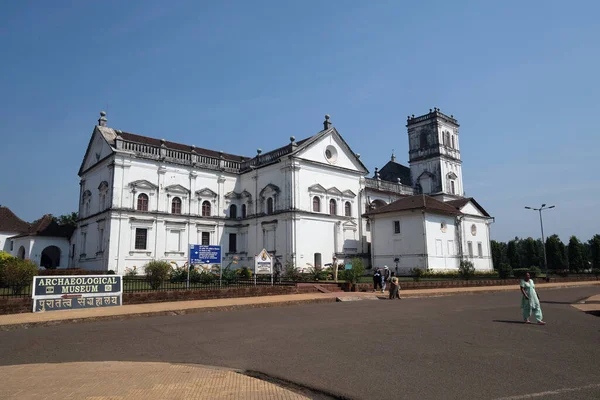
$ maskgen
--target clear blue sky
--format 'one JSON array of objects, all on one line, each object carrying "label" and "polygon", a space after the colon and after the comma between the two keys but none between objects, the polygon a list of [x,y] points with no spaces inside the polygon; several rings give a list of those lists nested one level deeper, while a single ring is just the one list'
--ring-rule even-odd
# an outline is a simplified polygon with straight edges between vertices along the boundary
[{"label": "clear blue sky", "polygon": [[322,129],[323,114],[329,113],[334,124],[371,171],[384,165],[394,148],[400,162],[407,161],[406,115],[421,115],[434,107],[458,117],[466,194],[474,197],[497,219],[491,230],[494,239],[505,240],[515,236],[539,236],[539,216],[523,207],[549,203],[557,206],[545,214],[546,234],[558,233],[564,241],[572,233],[586,240],[599,230],[598,127],[593,125],[600,114],[599,77],[600,1],[493,2],[469,1],[326,1],[127,1],[34,1],[4,2],[0,5],[0,163],[1,177],[0,202],[30,222],[45,213],[61,214],[77,210],[79,186],[77,172],[100,109],[108,110],[108,126],[136,133],[249,156],[287,143],[290,134],[302,139]]}]

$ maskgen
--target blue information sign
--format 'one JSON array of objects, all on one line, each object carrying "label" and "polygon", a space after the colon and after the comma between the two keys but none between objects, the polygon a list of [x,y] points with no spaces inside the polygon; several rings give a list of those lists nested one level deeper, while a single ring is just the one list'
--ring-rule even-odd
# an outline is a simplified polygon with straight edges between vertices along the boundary
[{"label": "blue information sign", "polygon": [[199,264],[221,264],[221,246],[217,245],[203,246],[205,245],[190,245],[190,265]]}]

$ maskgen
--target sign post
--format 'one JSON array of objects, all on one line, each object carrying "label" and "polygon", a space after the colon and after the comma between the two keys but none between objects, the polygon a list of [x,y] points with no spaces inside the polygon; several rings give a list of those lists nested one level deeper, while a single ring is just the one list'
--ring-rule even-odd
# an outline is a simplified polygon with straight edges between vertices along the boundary
[{"label": "sign post", "polygon": [[[196,245],[190,244],[190,268],[196,264],[206,264],[210,265],[219,264],[219,274],[220,278],[219,283],[221,287],[222,267],[222,253],[220,245]],[[189,267],[188,269],[188,287],[189,285]]]},{"label": "sign post", "polygon": [[266,274],[271,274],[271,283],[273,286],[273,258],[264,248],[259,254],[255,256],[255,272],[254,270],[255,286],[256,284],[256,276],[259,274],[263,275]]},{"label": "sign post", "polygon": [[123,284],[122,275],[75,275],[71,276],[34,276],[32,293],[33,305],[33,312],[40,312],[116,306],[122,305]]}]

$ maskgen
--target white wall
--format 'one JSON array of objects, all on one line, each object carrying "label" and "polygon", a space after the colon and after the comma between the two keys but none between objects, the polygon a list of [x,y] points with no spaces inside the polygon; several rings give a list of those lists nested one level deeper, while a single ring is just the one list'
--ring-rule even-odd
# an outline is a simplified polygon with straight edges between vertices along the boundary
[{"label": "white wall", "polygon": [[4,251],[8,253],[12,252],[11,251],[10,249],[11,247],[11,240],[7,240],[8,238],[19,234],[18,232],[0,232],[0,251]]},{"label": "white wall", "polygon": [[428,268],[435,270],[457,270],[460,264],[460,256],[458,252],[458,238],[456,228],[456,220],[454,216],[426,213],[427,250],[428,256]]},{"label": "white wall", "polygon": [[25,259],[29,259],[38,265],[40,265],[41,257],[43,250],[50,246],[55,246],[59,248],[60,252],[60,259],[59,268],[65,268],[69,267],[70,248],[68,239],[64,238],[52,237],[30,236],[14,239],[13,251],[9,253],[16,257],[21,246],[23,246],[25,250]]},{"label": "white wall", "polygon": [[[470,216],[465,216],[461,224],[463,235],[463,251],[464,257],[472,262],[477,270],[493,270],[493,264],[491,256],[490,239],[490,229],[486,219]],[[469,253],[469,242],[471,243],[473,256],[471,257]],[[475,235],[472,234],[472,227],[475,226]],[[481,244],[481,256],[479,253],[479,244]]]},{"label": "white wall", "polygon": [[[372,264],[374,268],[380,268],[386,265],[394,271],[396,265],[393,259],[400,258],[399,265],[399,274],[408,274],[410,269],[415,268],[426,269],[426,262],[425,241],[423,235],[424,217],[420,211],[408,211],[399,213],[390,213],[375,215],[371,222],[371,231],[372,237],[371,248]],[[394,221],[400,221],[400,233],[395,233],[394,228]]]}]

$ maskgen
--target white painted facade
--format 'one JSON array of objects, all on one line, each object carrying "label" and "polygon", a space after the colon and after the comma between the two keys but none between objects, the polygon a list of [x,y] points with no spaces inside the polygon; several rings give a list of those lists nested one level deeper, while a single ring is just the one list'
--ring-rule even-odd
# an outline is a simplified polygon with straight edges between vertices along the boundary
[{"label": "white painted facade", "polygon": [[[384,205],[416,192],[410,183],[397,183],[366,178],[368,170],[326,118],[323,131],[297,143],[293,137],[287,146],[249,158],[229,155],[135,135],[106,127],[106,120],[103,115],[93,133],[80,170],[80,218],[77,229],[71,238],[71,251],[74,255],[74,266],[91,270],[113,270],[118,273],[134,267],[140,271],[147,262],[154,259],[171,261],[181,266],[188,260],[189,244],[222,245],[223,265],[238,257],[237,267],[253,267],[254,255],[264,248],[273,253],[280,262],[293,261],[296,266],[303,268],[318,264],[347,261],[356,255],[377,267],[400,255],[402,268],[432,265],[453,269],[456,262],[435,253],[437,236],[429,225],[437,223],[436,216],[426,216],[425,222],[402,216],[403,234],[386,239],[385,223],[377,221],[378,229],[362,215],[374,206]],[[463,193],[460,159],[446,169],[444,158],[434,151],[427,160],[411,160],[411,173],[421,184],[424,168],[437,168],[444,174],[455,171],[454,188]],[[450,193],[450,186],[443,184],[437,195],[455,199],[461,197]],[[423,241],[424,229],[429,227],[427,240]],[[457,130],[453,139],[458,152]],[[414,135],[409,127],[410,143]],[[489,239],[484,247],[489,252]],[[442,132],[454,126],[443,127]]]},{"label": "white painted facade", "polygon": [[391,268],[396,266],[395,259],[399,259],[398,265],[400,274],[409,274],[411,268],[442,271],[457,271],[462,259],[472,261],[477,271],[493,271],[490,243],[490,225],[493,219],[482,214],[471,202],[460,208],[461,215],[456,216],[422,210],[412,210],[377,214],[370,216],[372,240],[371,254],[373,265],[380,267],[386,265]]},{"label": "white painted facade", "polygon": [[65,238],[55,237],[31,236],[23,236],[12,239],[13,245],[13,250],[7,252],[13,256],[26,259],[29,259],[38,265],[41,265],[41,259],[43,251],[53,247],[58,248],[60,253],[57,268],[67,268],[71,266],[70,259],[70,246],[69,239]]},{"label": "white painted facade", "polygon": [[[19,232],[6,232],[0,231],[0,251],[4,251],[8,253],[11,253],[11,242],[12,242],[9,238],[13,236],[15,236],[19,234]],[[13,246],[14,248],[14,243]]]}]

